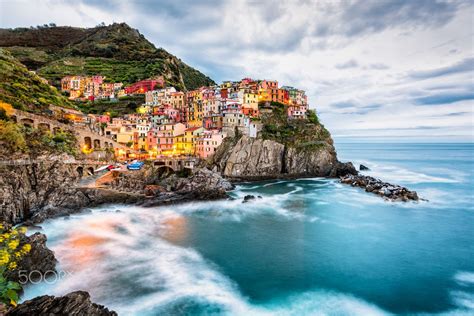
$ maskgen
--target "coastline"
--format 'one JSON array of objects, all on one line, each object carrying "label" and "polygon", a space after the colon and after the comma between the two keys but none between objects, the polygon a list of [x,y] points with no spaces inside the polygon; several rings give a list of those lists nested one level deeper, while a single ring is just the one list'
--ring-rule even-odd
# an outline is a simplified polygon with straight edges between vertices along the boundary
[{"label": "coastline", "polygon": [[[46,220],[61,217],[66,217],[72,214],[84,212],[88,208],[106,204],[118,203],[128,205],[136,205],[146,207],[181,204],[194,201],[207,201],[227,199],[231,199],[227,193],[239,183],[250,183],[271,180],[291,180],[309,178],[314,178],[315,175],[306,174],[300,175],[295,174],[255,177],[243,177],[239,178],[231,177],[224,178],[220,174],[204,168],[199,168],[188,178],[171,177],[162,180],[159,185],[154,185],[152,190],[146,182],[150,179],[148,174],[154,172],[146,169],[139,172],[133,172],[126,175],[122,174],[105,187],[85,187],[76,189],[87,199],[76,199],[77,205],[70,204],[68,208],[46,205],[29,219],[22,221],[20,225],[29,225],[37,227]],[[346,175],[354,177],[353,173],[357,173],[351,163],[339,164],[333,175],[348,171]],[[27,269],[35,270],[37,265],[45,258],[37,256]],[[43,241],[40,247],[49,250],[46,246],[47,235],[37,233]],[[334,179],[344,183],[341,176],[335,177],[327,176],[320,178]],[[251,202],[255,196],[246,196],[241,202]],[[53,255],[48,262],[52,262],[55,268],[56,260]],[[142,183],[138,185],[134,182],[138,177]],[[78,296],[87,303],[88,297]],[[64,301],[64,298],[48,298],[53,300],[58,299]],[[137,192],[138,187],[142,187],[141,191]],[[27,304],[35,304],[36,300]],[[38,300],[48,299],[43,297]],[[163,193],[164,187],[168,187]]]}]

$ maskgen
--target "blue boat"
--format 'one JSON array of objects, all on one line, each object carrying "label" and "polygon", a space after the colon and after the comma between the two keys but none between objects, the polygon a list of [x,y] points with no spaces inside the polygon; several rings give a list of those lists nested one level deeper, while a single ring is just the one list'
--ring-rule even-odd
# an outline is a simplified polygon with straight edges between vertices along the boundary
[{"label": "blue boat", "polygon": [[130,170],[139,170],[143,167],[144,163],[144,162],[137,161],[139,162],[134,162],[128,165],[127,164],[127,169]]}]

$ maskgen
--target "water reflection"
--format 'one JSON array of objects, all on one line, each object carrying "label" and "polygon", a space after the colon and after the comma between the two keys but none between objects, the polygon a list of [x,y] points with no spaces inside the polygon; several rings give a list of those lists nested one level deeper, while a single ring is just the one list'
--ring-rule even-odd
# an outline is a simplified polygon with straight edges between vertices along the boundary
[{"label": "water reflection", "polygon": [[187,218],[181,215],[178,215],[164,220],[163,223],[164,228],[161,233],[161,237],[170,242],[175,243],[180,243],[186,239],[188,232],[188,227]]}]

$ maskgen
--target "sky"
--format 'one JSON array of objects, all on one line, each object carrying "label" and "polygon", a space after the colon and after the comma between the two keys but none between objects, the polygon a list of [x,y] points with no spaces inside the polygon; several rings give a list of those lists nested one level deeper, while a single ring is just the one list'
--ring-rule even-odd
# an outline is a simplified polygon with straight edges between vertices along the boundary
[{"label": "sky", "polygon": [[330,1],[292,0],[154,0],[117,1],[113,0],[38,1],[32,0],[0,0],[0,28],[10,28],[51,23],[84,27],[92,27],[100,23],[124,22],[137,29],[157,47],[162,47],[212,78],[217,82],[251,77],[257,79],[276,79],[283,85],[289,85],[306,90],[311,108],[316,109],[321,120],[336,138],[355,137],[370,137],[443,141],[474,141],[474,3],[468,0],[334,0]]}]

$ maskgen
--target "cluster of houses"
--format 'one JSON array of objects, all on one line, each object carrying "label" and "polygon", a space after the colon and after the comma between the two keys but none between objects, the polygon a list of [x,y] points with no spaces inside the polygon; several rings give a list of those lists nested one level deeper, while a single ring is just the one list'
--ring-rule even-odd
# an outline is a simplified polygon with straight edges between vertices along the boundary
[{"label": "cluster of houses", "polygon": [[[82,123],[86,124],[106,136],[139,152],[146,153],[150,158],[161,155],[173,156],[178,155],[190,155],[205,158],[211,156],[226,137],[240,133],[252,137],[256,137],[261,127],[259,116],[277,106],[282,107],[287,113],[289,119],[297,119],[306,118],[306,113],[308,109],[307,97],[304,91],[288,86],[279,87],[278,81],[262,80],[253,80],[249,78],[245,78],[240,81],[233,82],[227,81],[218,86],[204,87],[186,92],[178,91],[173,87],[163,87],[162,82],[142,81],[124,89],[127,94],[144,93],[146,102],[140,106],[135,113],[112,118],[108,115],[94,115],[90,114],[82,118]],[[86,96],[88,89],[84,89],[82,94]]]},{"label": "cluster of houses", "polygon": [[164,78],[160,77],[140,81],[126,87],[123,87],[123,83],[105,82],[105,77],[98,75],[96,76],[67,76],[61,79],[61,90],[69,94],[69,100],[87,101],[85,100],[93,101],[97,99],[114,99],[133,94],[142,94],[160,87],[164,87]]}]

